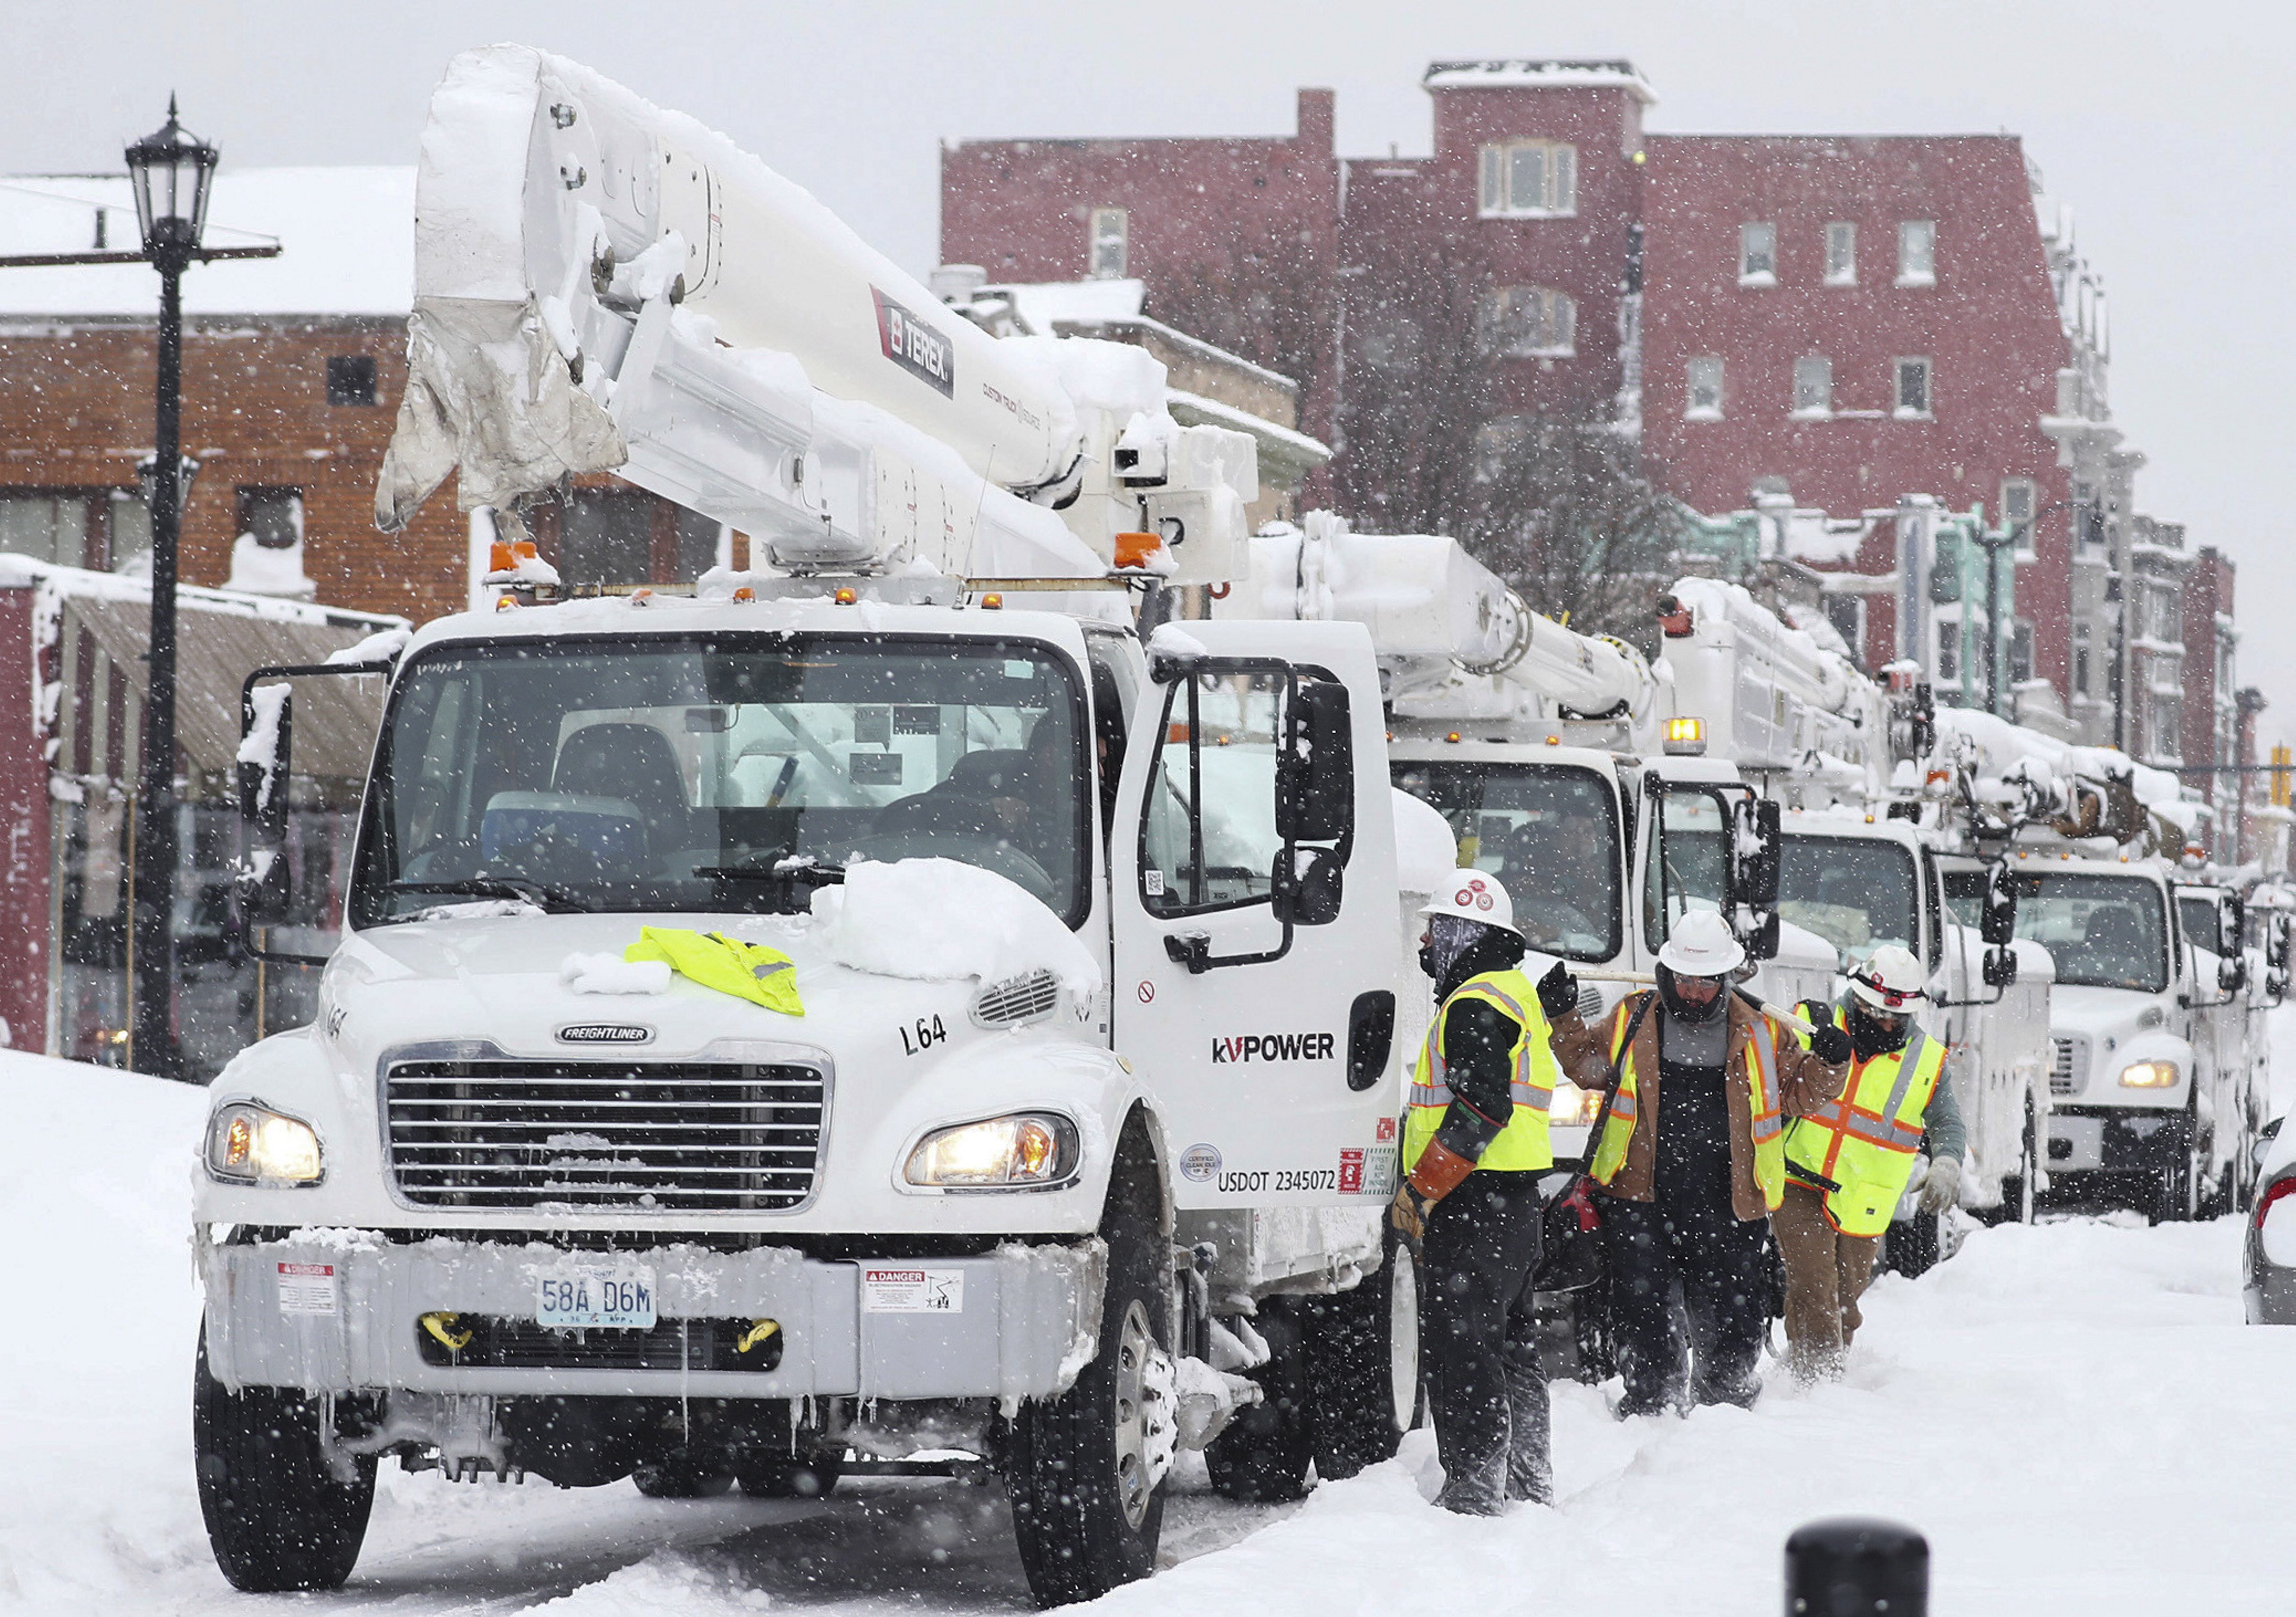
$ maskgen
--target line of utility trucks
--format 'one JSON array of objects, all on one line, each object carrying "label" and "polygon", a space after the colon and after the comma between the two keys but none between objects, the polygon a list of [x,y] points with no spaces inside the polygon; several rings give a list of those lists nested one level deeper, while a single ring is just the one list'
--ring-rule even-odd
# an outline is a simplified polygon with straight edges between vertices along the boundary
[{"label": "line of utility trucks", "polygon": [[[2038,825],[2118,833],[2128,776],[1991,755],[2010,743],[1871,681],[1731,587],[1688,579],[1663,603],[1661,660],[1540,618],[1447,538],[1243,531],[1259,480],[1250,436],[1171,419],[1160,364],[1109,342],[992,336],[935,298],[755,157],[568,61],[508,45],[457,56],[432,100],[422,146],[408,382],[377,501],[390,528],[445,485],[497,538],[496,610],[445,618],[324,668],[260,669],[248,680],[242,766],[246,936],[262,957],[323,968],[316,1022],[250,1046],[215,1081],[193,1217],[205,1305],[193,1413],[201,1507],[225,1573],[243,1589],[335,1586],[357,1561],[381,1459],[454,1477],[816,1496],[853,1474],[996,1474],[1010,1494],[1021,1564],[1042,1603],[1086,1599],[1152,1571],[1173,1457],[1195,1447],[1223,1492],[1277,1498],[1388,1457],[1419,1410],[1414,1268],[1388,1224],[1403,1081],[1426,1015],[1410,911],[1461,861],[1503,872],[1538,948],[1598,973],[1643,970],[1686,909],[1719,907],[1753,946],[1764,999],[1831,998],[1845,959],[1893,939],[1929,959],[1973,1125],[1972,1205],[2025,1204],[2046,1172],[2096,1167],[2191,1115],[2186,1205],[2253,1111],[2258,1024],[2220,1045],[2201,1020],[2278,987],[2285,946],[2243,980],[2234,900],[2113,843],[2038,847]],[[524,524],[570,477],[611,472],[750,536],[750,566],[710,571],[691,596],[557,579]],[[280,947],[306,850],[290,833],[296,689],[321,678],[370,689],[380,731],[343,884],[343,939],[324,959]],[[2056,1161],[2070,1108],[2111,1087],[2106,1120],[2159,1120]],[[1562,1092],[1557,1144],[1582,1143],[1591,1097]],[[1209,619],[1159,622],[1190,584],[1220,595]],[[2068,1039],[2099,1076],[2057,1093]]]}]

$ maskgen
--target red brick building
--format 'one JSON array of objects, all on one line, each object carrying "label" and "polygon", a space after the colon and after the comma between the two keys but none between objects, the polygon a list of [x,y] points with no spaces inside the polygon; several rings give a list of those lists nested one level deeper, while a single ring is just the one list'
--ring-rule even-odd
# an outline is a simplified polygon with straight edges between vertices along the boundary
[{"label": "red brick building", "polygon": [[[1517,413],[1603,421],[1639,433],[1646,467],[1685,505],[1710,513],[1746,507],[1755,490],[1850,518],[1919,492],[1999,526],[2026,523],[2016,594],[2033,668],[2062,702],[2072,687],[2070,548],[2094,488],[2075,488],[2072,442],[2103,454],[2101,368],[2090,398],[2057,265],[2035,215],[2036,182],[2015,136],[1756,137],[1648,135],[1642,125],[1651,89],[1627,62],[1438,62],[1423,78],[1432,103],[1432,156],[1325,160],[1331,109],[1325,92],[1305,92],[1295,140],[956,143],[943,152],[943,256],[1014,275],[1127,274],[1145,279],[1153,316],[1234,242],[1297,238],[1297,261],[1250,264],[1267,281],[1317,286],[1326,242],[1337,243],[1333,296],[1318,309],[1339,363],[1316,397],[1340,432],[1334,477],[1342,503],[1368,525],[1380,524],[1398,458],[1389,449],[1419,431],[1472,380],[1486,431]],[[1858,620],[1870,664],[1933,649],[1903,642],[1891,597],[1871,595]],[[1896,524],[1877,521],[1860,553],[1819,564],[1876,575],[1897,572]],[[1095,257],[1112,219],[1122,222],[1121,262]],[[1285,185],[1312,142],[1316,184]]]}]

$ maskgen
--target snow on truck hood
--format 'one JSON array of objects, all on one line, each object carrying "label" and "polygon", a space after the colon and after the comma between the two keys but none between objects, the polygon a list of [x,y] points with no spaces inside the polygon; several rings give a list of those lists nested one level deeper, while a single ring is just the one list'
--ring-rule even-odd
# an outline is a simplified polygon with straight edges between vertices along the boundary
[{"label": "snow on truck hood", "polygon": [[[835,990],[849,974],[919,981],[994,982],[1040,969],[1051,970],[1079,998],[1099,990],[1103,973],[1092,952],[1041,901],[1004,876],[953,860],[929,858],[853,866],[844,884],[816,891],[810,915],[615,913],[545,915],[529,906],[496,901],[438,907],[430,919],[368,928],[346,950],[346,964],[356,975],[374,983],[521,976],[545,978],[602,1014],[676,992],[760,1010],[687,982],[649,990],[647,973],[597,971],[598,956],[614,959],[649,925],[715,931],[783,951],[795,962],[800,994],[810,1003],[817,990]],[[584,977],[594,986],[586,991],[570,983]]]}]

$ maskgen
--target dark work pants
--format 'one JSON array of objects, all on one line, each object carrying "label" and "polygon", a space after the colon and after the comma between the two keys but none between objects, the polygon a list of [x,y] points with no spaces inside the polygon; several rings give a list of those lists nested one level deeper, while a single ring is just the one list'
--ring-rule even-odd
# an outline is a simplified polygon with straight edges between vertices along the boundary
[{"label": "dark work pants", "polygon": [[1476,1170],[1433,1208],[1427,1219],[1422,1253],[1423,1351],[1445,1485],[1436,1503],[1465,1514],[1499,1514],[1508,1498],[1551,1501],[1548,1394],[1537,1341],[1531,1279],[1541,1252],[1540,1203],[1537,1171]]},{"label": "dark work pants", "polygon": [[[1605,1197],[1601,1201],[1602,1233],[1625,1396],[1621,1414],[1648,1414],[1692,1403],[1751,1402],[1760,1385],[1755,1373],[1767,1319],[1764,1257],[1767,1219],[1737,1220],[1725,1188],[1708,1183],[1687,1195],[1661,1171],[1656,1202],[1645,1203]],[[1672,1286],[1680,1283],[1690,1334],[1686,1344],[1671,1305]]]}]

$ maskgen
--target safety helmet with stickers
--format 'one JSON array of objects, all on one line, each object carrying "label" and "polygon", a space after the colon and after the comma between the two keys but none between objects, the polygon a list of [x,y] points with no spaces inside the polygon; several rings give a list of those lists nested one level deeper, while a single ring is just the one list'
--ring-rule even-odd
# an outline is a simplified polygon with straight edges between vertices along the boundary
[{"label": "safety helmet with stickers", "polygon": [[1456,873],[1456,878],[1440,883],[1428,902],[1415,913],[1424,916],[1457,916],[1520,935],[1514,923],[1512,902],[1503,884],[1495,874],[1467,867]]},{"label": "safety helmet with stickers", "polygon": [[1886,944],[1875,948],[1866,961],[1849,973],[1851,990],[1859,999],[1878,1011],[1893,1016],[1909,1014],[1915,1001],[1926,997],[1925,980],[1919,962],[1908,949],[1896,944]]}]

